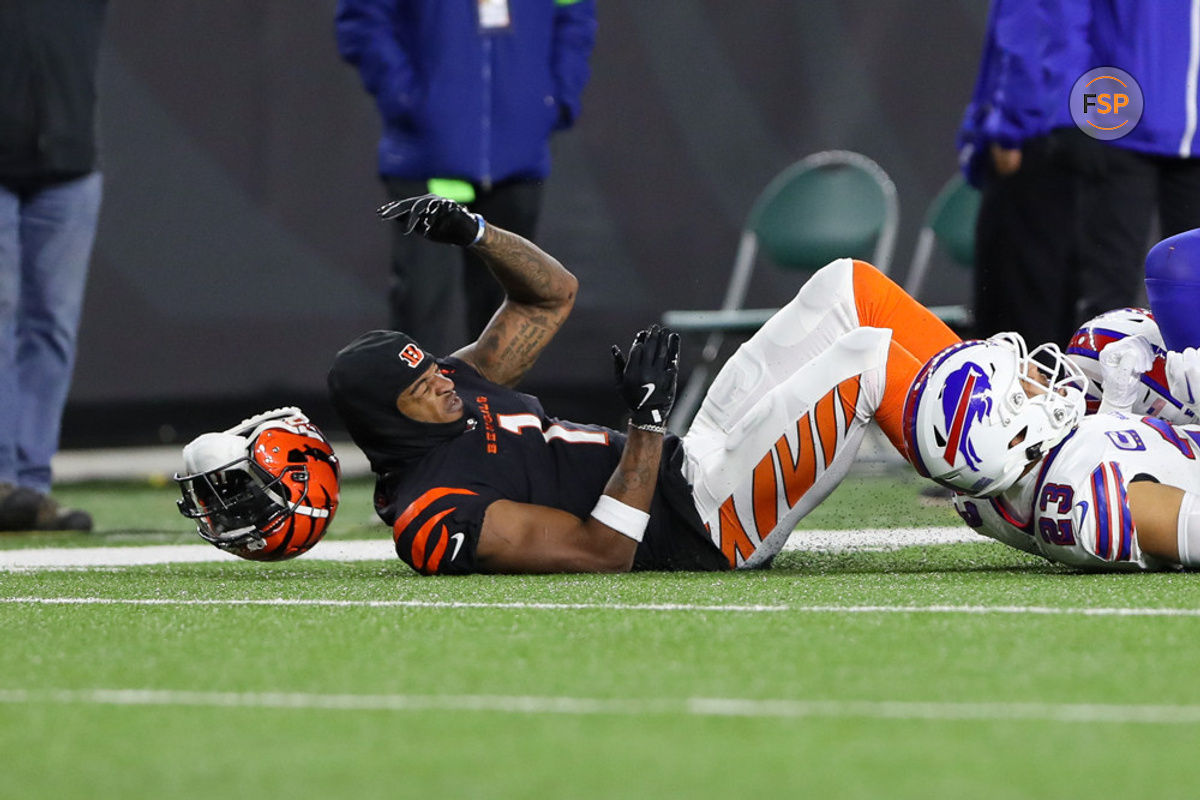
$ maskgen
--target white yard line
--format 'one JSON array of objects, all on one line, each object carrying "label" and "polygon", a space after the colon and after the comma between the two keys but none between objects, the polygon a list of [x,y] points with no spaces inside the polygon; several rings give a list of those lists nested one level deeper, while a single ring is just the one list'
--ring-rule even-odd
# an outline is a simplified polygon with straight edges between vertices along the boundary
[{"label": "white yard line", "polygon": [[0,605],[22,604],[35,605],[120,605],[143,606],[296,606],[374,608],[482,609],[575,611],[579,610],[630,611],[754,612],[779,612],[793,610],[787,605],[734,605],[584,603],[435,601],[415,600],[338,600],[291,598],[213,599],[63,597],[0,597]]},{"label": "white yard line", "polygon": [[508,602],[412,600],[337,600],[314,598],[255,598],[205,599],[17,596],[0,598],[0,605],[54,605],[167,606],[171,607],[204,606],[228,607],[249,606],[335,607],[358,608],[473,609],[572,611],[619,611],[769,613],[787,612],[811,614],[936,614],[1137,617],[1200,617],[1200,608],[1154,607],[1060,607],[1038,606],[935,605],[805,605],[605,603]]},{"label": "white yard line", "polygon": [[[207,544],[0,550],[0,570],[73,569],[100,567],[119,567],[159,564],[231,561],[237,558]],[[784,550],[838,551],[892,549],[900,547],[986,540],[965,527],[847,530],[809,530],[794,532]],[[385,531],[379,539],[338,541],[325,539],[302,557],[305,561],[319,560],[348,561],[397,559],[391,542]]]},{"label": "white yard line", "polygon": [[346,694],[223,692],[129,689],[50,690],[0,689],[0,703],[18,705],[33,704],[202,707],[338,711],[449,712],[487,712],[513,714],[656,716],[665,715],[768,718],[850,718],[943,721],[1030,721],[1092,724],[1096,723],[1178,725],[1200,724],[1200,705],[1139,705],[1035,703],[981,703],[704,698],[654,699],[619,699],[553,696]]}]

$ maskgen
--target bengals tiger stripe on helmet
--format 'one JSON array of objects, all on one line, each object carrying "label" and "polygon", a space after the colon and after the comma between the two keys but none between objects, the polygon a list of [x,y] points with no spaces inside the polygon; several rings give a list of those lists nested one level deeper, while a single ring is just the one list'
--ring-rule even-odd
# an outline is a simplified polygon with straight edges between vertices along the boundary
[{"label": "bengals tiger stripe on helmet", "polygon": [[184,497],[177,504],[183,515],[196,521],[199,535],[221,549],[245,559],[260,561],[288,560],[307,551],[325,535],[337,509],[340,490],[340,466],[334,450],[320,430],[298,408],[288,407],[257,415],[224,432],[204,433],[183,448],[184,473],[174,475]]}]

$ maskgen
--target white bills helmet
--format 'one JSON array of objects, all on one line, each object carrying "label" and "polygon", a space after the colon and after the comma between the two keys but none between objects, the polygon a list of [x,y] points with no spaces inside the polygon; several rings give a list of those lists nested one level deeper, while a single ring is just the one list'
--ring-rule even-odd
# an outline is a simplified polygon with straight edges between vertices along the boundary
[{"label": "white bills helmet", "polygon": [[1094,413],[1099,407],[1102,397],[1102,368],[1098,358],[1105,347],[1130,336],[1139,335],[1149,343],[1154,355],[1153,366],[1140,379],[1141,387],[1131,409],[1134,414],[1155,416],[1173,424],[1196,423],[1197,417],[1169,392],[1166,374],[1166,349],[1157,324],[1151,312],[1140,308],[1122,308],[1101,314],[1088,321],[1075,332],[1066,351],[1068,357],[1082,370],[1088,381],[1086,396],[1088,413]]},{"label": "white bills helmet", "polygon": [[1055,344],[1045,344],[1028,353],[1024,340],[1016,333],[1000,333],[986,340],[968,340],[944,349],[925,364],[909,391],[904,408],[904,433],[910,459],[922,475],[969,495],[986,497],[999,494],[1018,480],[1029,466],[1062,440],[1075,428],[1085,411],[1084,388],[1087,382],[1079,368],[1065,357]]}]

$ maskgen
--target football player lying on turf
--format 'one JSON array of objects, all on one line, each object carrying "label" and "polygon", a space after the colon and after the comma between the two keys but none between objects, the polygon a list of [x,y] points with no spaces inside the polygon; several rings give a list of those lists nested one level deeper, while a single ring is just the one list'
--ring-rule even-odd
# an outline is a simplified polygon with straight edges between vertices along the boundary
[{"label": "football player lying on turf", "polygon": [[1085,376],[1050,344],[1029,353],[1016,334],[1001,334],[984,341],[969,341],[950,347],[930,360],[917,377],[905,407],[905,425],[911,459],[920,473],[962,493],[955,501],[963,518],[980,532],[1063,564],[1098,570],[1136,570],[1200,564],[1200,513],[1192,523],[1195,492],[1200,492],[1200,471],[1196,470],[1195,451],[1200,445],[1200,426],[1171,424],[1160,418],[1104,409],[1085,417]]},{"label": "football player lying on turf", "polygon": [[[1083,424],[1086,378],[1053,344],[1036,348],[1032,356],[1015,334],[965,343],[872,266],[843,258],[820,270],[721,370],[684,439],[666,435],[662,425],[674,396],[677,348],[673,334],[654,328],[637,335],[627,358],[614,348],[618,389],[633,411],[629,433],[548,418],[537,399],[512,390],[568,316],[578,284],[557,261],[519,237],[487,225],[450,201],[426,196],[386,205],[382,213],[432,240],[476,247],[506,290],[507,300],[478,341],[441,360],[401,333],[376,331],[356,339],[338,354],[328,378],[333,402],[377,474],[376,511],[392,526],[398,554],[422,573],[604,571],[635,569],[720,569],[767,566],[803,516],[829,494],[847,471],[869,421],[875,419],[894,445],[931,478],[971,495],[1002,524],[980,531],[1063,563],[1098,569],[1145,569],[1200,560],[1200,526],[1191,522],[1194,446],[1200,446],[1200,430],[1127,413],[1097,415]],[[1107,362],[1110,390],[1137,397],[1138,347],[1114,350]],[[1177,355],[1172,374],[1186,374]]]},{"label": "football player lying on turf", "polygon": [[564,323],[573,305],[578,282],[559,262],[521,237],[487,224],[450,200],[426,196],[387,204],[380,212],[414,235],[477,250],[504,289],[507,299],[478,339],[446,357],[436,356],[402,333],[379,330],[362,335],[338,352],[327,378],[333,404],[377,475],[375,510],[392,527],[398,555],[422,574],[619,571],[634,569],[719,570],[768,565],[799,520],[828,495],[848,470],[868,423],[875,418],[896,447],[903,449],[902,410],[907,389],[924,361],[959,338],[871,265],[846,259],[833,262],[810,279],[795,297],[733,355],[718,374],[686,436],[667,435],[663,426],[674,398],[678,347],[676,335],[654,327],[638,334],[627,354],[614,348],[616,385],[633,415],[627,433],[550,418],[536,398],[513,389]]},{"label": "football player lying on turf", "polygon": [[[926,424],[910,418],[907,432],[916,443],[911,449],[918,469],[957,489],[954,503],[961,517],[978,532],[1024,550],[1073,566],[1101,570],[1139,570],[1200,564],[1200,510],[1193,497],[1198,488],[1195,461],[1200,432],[1196,426],[1200,394],[1200,353],[1186,345],[1200,343],[1200,321],[1177,297],[1191,298],[1200,288],[1200,231],[1190,231],[1164,240],[1151,249],[1146,262],[1147,289],[1165,327],[1162,336],[1155,317],[1140,309],[1121,309],[1103,314],[1085,324],[1072,338],[1066,353],[1087,377],[1086,412],[1114,412],[1065,426],[1065,441],[1053,450],[1048,439],[1037,462],[1007,489],[994,483],[978,497],[971,497],[972,486],[988,472],[1003,468],[1006,458],[1020,460],[1020,447],[1004,447],[1003,437],[985,440],[999,448],[976,444],[980,471],[954,469],[954,454],[928,437],[946,429],[925,392],[923,405]],[[976,349],[947,355],[938,375],[923,378],[954,399],[963,363],[983,354],[977,365],[988,362],[990,353]],[[1175,344],[1184,352],[1169,352],[1164,340],[1167,327]],[[1019,412],[1010,416],[1012,434],[1021,433]],[[1006,390],[997,387],[993,397],[1003,399]],[[1007,422],[1002,418],[989,423],[1001,429]],[[965,452],[961,464],[971,463]]]},{"label": "football player lying on turf", "polygon": [[[1171,394],[1168,367],[1177,384],[1180,380],[1181,355],[1167,352],[1154,317],[1144,309],[1126,308],[1104,313],[1084,324],[1072,337],[1066,353],[1068,358],[1081,369],[1086,379],[1085,414],[1116,411],[1135,417],[1153,417],[1176,425],[1197,423],[1194,409]],[[1026,551],[1076,565],[1108,568],[1089,556],[1072,557],[1051,543],[1064,538],[1058,534],[1052,535],[1048,522],[1044,532],[1039,532],[1030,512],[1008,501],[1004,494],[993,497],[973,497],[957,488],[952,500],[961,518],[979,533]],[[1108,551],[1108,540],[1099,543],[1115,559],[1121,550]]]}]

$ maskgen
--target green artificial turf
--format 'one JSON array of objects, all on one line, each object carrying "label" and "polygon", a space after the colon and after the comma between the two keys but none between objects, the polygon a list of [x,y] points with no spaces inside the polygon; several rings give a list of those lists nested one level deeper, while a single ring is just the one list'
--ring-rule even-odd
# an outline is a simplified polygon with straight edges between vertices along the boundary
[{"label": "green artificial turf", "polygon": [[[64,505],[88,510],[95,519],[95,530],[90,533],[0,533],[0,549],[10,548],[193,543],[202,541],[194,535],[194,525],[178,513],[175,503],[180,494],[173,484],[158,482],[92,482],[55,487],[55,495]],[[800,524],[803,529],[845,529],[938,526],[957,526],[961,522],[948,503],[930,503],[920,496],[920,490],[932,485],[918,478],[911,470],[903,469],[876,475],[852,475],[834,493]],[[339,509],[327,535],[332,538],[357,539],[385,537],[389,534],[372,512],[373,482],[366,477],[343,481]]]},{"label": "green artificial turf", "polygon": [[[1194,797],[1191,763],[1200,733],[1200,684],[1191,678],[1200,659],[1200,581],[1188,574],[1104,576],[1075,574],[988,541],[877,551],[783,553],[771,570],[751,573],[588,576],[421,578],[398,561],[169,564],[130,568],[0,572],[0,798],[685,797],[941,798]],[[200,541],[161,508],[174,497],[163,488],[97,485],[64,489],[90,501],[102,529],[91,536],[2,537],[4,547]],[[949,525],[956,517],[944,506],[925,507],[908,477],[856,476],[805,524],[815,528]],[[369,485],[350,486],[333,536],[387,536],[369,517]]]}]

